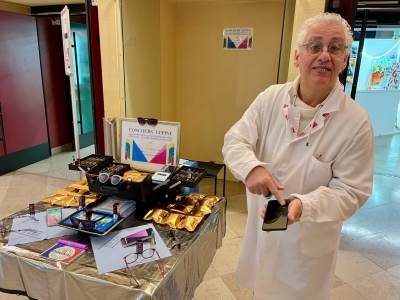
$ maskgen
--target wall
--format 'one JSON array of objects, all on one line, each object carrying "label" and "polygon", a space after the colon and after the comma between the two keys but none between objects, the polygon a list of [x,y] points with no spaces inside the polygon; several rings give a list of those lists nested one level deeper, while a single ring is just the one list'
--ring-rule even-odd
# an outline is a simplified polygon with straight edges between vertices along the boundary
[{"label": "wall", "polygon": [[31,10],[29,6],[14,4],[1,1],[0,2],[0,11],[4,11],[16,13],[21,14],[31,15]]},{"label": "wall", "polygon": [[296,0],[295,16],[293,24],[293,28],[292,43],[291,49],[292,49],[289,61],[290,61],[288,73],[288,81],[292,81],[299,75],[298,69],[294,67],[293,63],[294,59],[294,51],[296,47],[296,43],[297,35],[299,29],[305,20],[319,13],[325,12],[327,7],[327,0]]},{"label": "wall", "polygon": [[123,1],[122,17],[123,23],[124,57],[125,77],[126,116],[131,118],[136,117],[151,117],[160,118],[160,97],[161,93],[160,88],[161,83],[160,72],[160,4],[159,0],[134,1]]},{"label": "wall", "polygon": [[42,69],[43,83],[43,89],[45,97],[47,116],[49,124],[49,133],[50,147],[54,148],[71,143],[73,139],[71,122],[72,118],[71,107],[69,95],[69,80],[64,71],[63,49],[61,27],[60,25],[52,25],[52,17],[37,18],[39,45]]},{"label": "wall", "polygon": [[[192,4],[178,4],[177,11],[177,120],[182,123],[181,136],[181,157],[206,161],[214,160],[219,161],[223,160],[221,151],[225,134],[229,129],[243,114],[259,93],[276,82],[282,27],[284,1],[269,1],[263,2]],[[254,27],[253,50],[222,50],[222,30],[231,27]]]},{"label": "wall", "polygon": [[161,83],[160,87],[161,91],[160,116],[160,120],[176,121],[177,106],[176,101],[176,4],[169,1],[160,1],[160,51],[161,59],[160,63],[161,75]]},{"label": "wall", "polygon": [[21,14],[0,11],[0,97],[6,145],[6,155],[0,155],[0,175],[13,171],[49,157],[50,153],[50,147],[48,141],[47,127],[39,56],[36,21],[34,17]]},{"label": "wall", "polygon": [[89,17],[90,38],[91,42],[90,45],[92,64],[92,77],[91,77],[93,84],[93,95],[95,116],[94,120],[95,124],[95,129],[97,149],[96,153],[105,154],[104,135],[103,121],[104,113],[103,83],[102,78],[102,66],[101,55],[99,26],[98,7],[94,6],[90,6]]},{"label": "wall", "polygon": [[34,17],[6,12],[0,10],[0,100],[2,105],[3,119],[8,153],[16,152],[24,149],[42,144],[48,142],[47,130],[41,74],[36,26],[36,22]]},{"label": "wall", "polygon": [[296,0],[285,0],[284,24],[284,28],[282,33],[281,54],[279,65],[278,83],[284,83],[288,81],[288,74],[289,66],[293,63],[290,60],[290,56],[292,51],[291,47],[292,37],[293,24],[295,13]]},{"label": "wall", "polygon": [[102,0],[98,2],[99,27],[101,46],[101,57],[103,81],[104,111],[105,118],[117,117],[121,117],[125,116],[124,80],[123,65],[122,38],[120,7],[120,0]]}]

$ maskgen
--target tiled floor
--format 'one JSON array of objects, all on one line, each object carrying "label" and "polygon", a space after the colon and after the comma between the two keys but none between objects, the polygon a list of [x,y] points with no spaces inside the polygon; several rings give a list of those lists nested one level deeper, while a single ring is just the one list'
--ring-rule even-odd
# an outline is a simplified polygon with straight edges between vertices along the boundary
[{"label": "tiled floor", "polygon": [[[400,143],[400,134],[376,137],[375,172],[373,194],[366,204],[351,218],[345,222],[342,233],[334,286],[331,295],[331,300],[381,300],[400,299]],[[242,183],[227,182],[226,195],[228,199],[227,216],[227,233],[223,240],[223,245],[217,252],[212,264],[195,293],[194,299],[199,300],[214,299],[233,300],[238,299],[243,300],[252,299],[252,292],[237,286],[234,281],[234,274],[239,256],[247,215],[246,208],[245,189]],[[72,171],[68,171],[66,166],[71,160],[71,153],[62,153],[45,160],[0,177],[0,219],[18,210],[27,207],[28,203],[36,202],[73,182],[79,181],[79,173]],[[213,179],[205,179],[201,184],[201,193],[213,193]],[[0,300],[25,299],[26,297],[0,293]],[[93,147],[81,150],[82,157],[93,152]],[[222,181],[218,182],[218,196],[222,193]]]}]

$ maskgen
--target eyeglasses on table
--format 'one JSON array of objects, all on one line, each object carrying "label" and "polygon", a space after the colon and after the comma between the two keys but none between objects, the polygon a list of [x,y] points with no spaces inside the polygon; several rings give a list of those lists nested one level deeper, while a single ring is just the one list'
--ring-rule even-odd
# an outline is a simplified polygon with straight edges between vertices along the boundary
[{"label": "eyeglasses on table", "polygon": [[157,250],[153,249],[154,248],[150,248],[145,250],[134,253],[129,254],[123,258],[126,266],[126,268],[135,282],[138,288],[140,285],[139,280],[135,277],[130,269],[129,264],[131,264],[137,261],[137,260],[140,256],[144,259],[148,259],[153,257],[155,253],[157,254],[158,258],[159,259],[155,261],[158,263],[163,279],[164,277],[164,265],[162,259]]}]

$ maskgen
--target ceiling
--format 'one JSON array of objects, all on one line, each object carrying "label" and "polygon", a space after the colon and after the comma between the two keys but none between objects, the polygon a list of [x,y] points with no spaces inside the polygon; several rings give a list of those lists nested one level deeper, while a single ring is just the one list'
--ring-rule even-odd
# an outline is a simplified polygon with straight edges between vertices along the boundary
[{"label": "ceiling", "polygon": [[37,6],[57,5],[74,4],[84,4],[86,0],[1,0],[1,2],[8,3],[23,5],[32,7]]}]

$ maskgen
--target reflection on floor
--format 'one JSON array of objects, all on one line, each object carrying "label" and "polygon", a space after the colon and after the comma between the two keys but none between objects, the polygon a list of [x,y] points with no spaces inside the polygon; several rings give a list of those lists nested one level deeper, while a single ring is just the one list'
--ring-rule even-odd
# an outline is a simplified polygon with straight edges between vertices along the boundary
[{"label": "reflection on floor", "polygon": [[[375,154],[375,173],[373,194],[366,204],[352,217],[344,225],[342,233],[334,286],[331,295],[331,300],[341,299],[358,300],[364,299],[377,300],[400,299],[400,217],[400,139],[400,134],[376,137]],[[227,215],[227,233],[223,240],[223,245],[218,251],[200,286],[196,290],[194,300],[214,299],[252,299],[252,292],[237,286],[233,280],[238,260],[247,218],[245,188],[242,183],[226,182],[226,196],[228,200]],[[27,207],[28,203],[36,202],[79,179],[79,173],[67,170],[66,164],[71,161],[71,153],[61,153],[37,163],[0,177],[0,219],[16,211]],[[204,193],[213,193],[213,179],[202,180],[200,191]],[[16,299],[25,299],[26,297],[0,293],[0,300]],[[81,150],[81,157],[93,153],[93,147]],[[218,195],[222,194],[222,182],[218,181]]]}]

